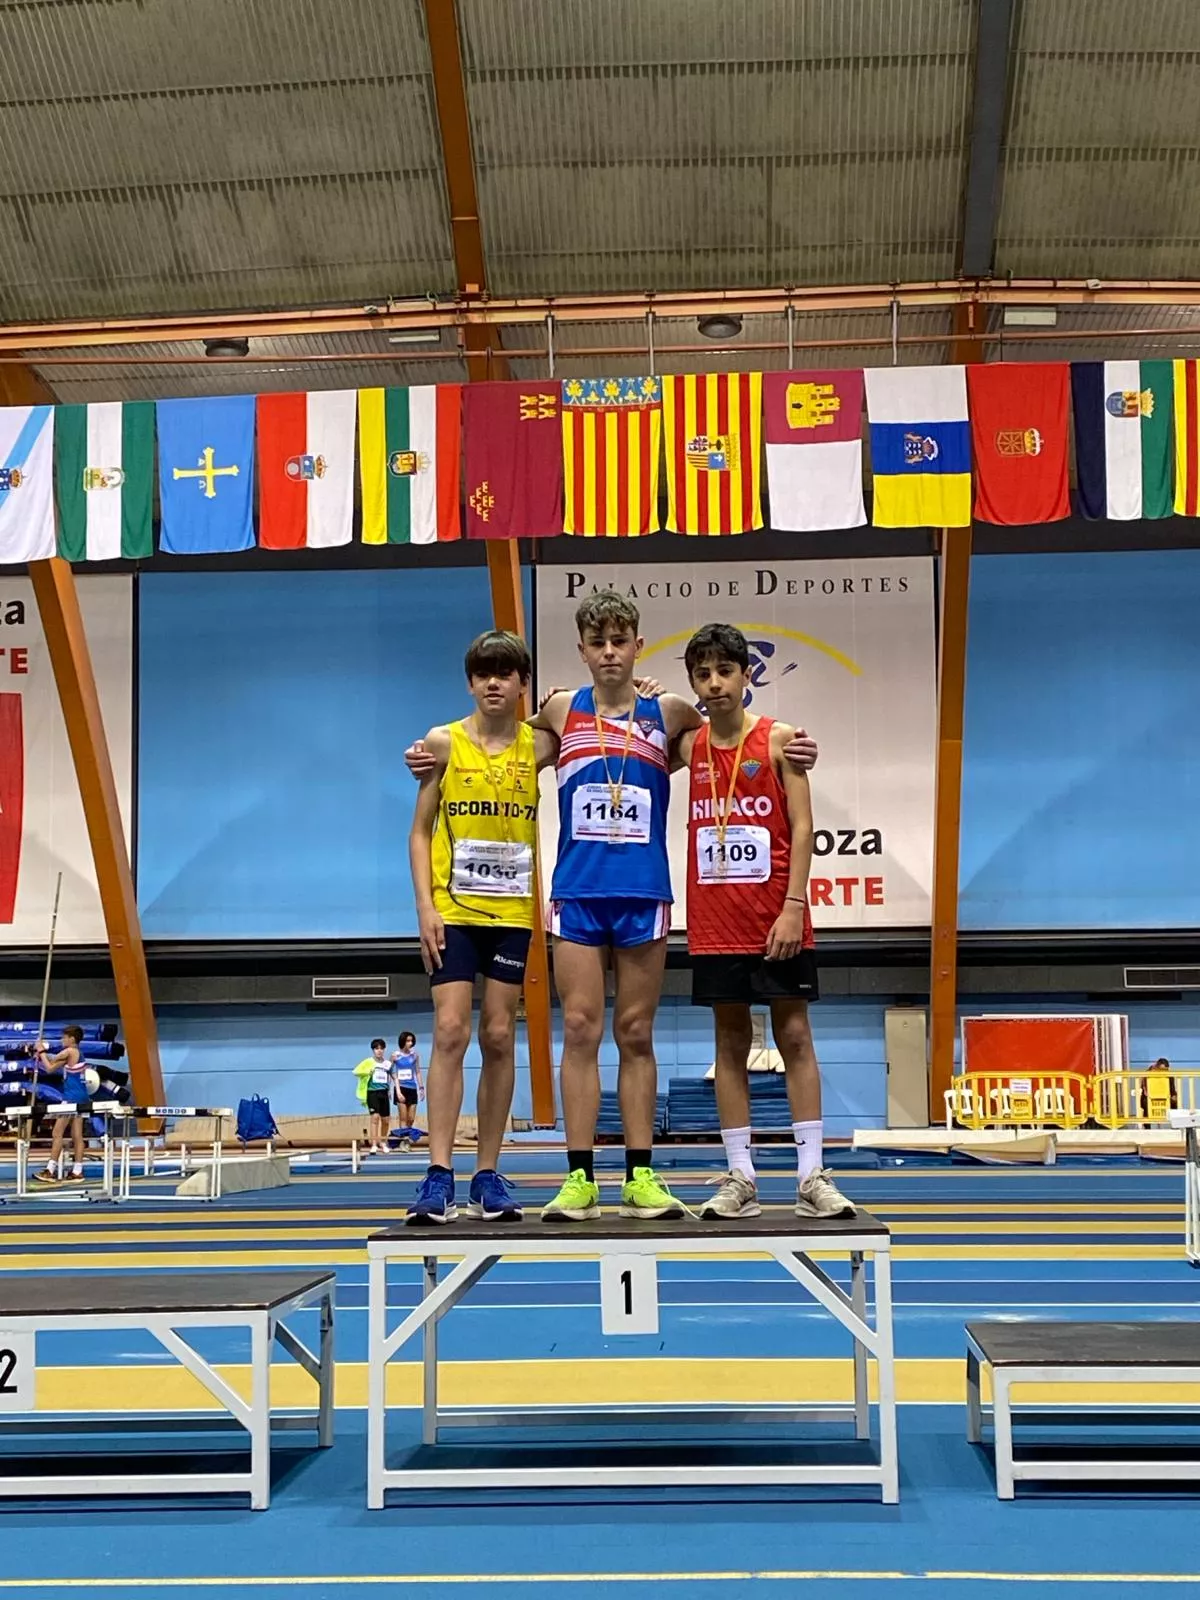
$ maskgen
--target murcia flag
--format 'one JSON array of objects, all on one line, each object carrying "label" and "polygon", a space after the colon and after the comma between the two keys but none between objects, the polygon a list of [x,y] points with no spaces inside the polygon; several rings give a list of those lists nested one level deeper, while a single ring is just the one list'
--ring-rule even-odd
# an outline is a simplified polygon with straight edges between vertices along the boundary
[{"label": "murcia flag", "polygon": [[55,421],[55,471],[58,512],[58,554],[68,561],[139,560],[153,555],[152,507],[153,495],[154,414],[153,402],[107,402],[57,407]]},{"label": "murcia flag", "polygon": [[262,394],[257,397],[257,428],[259,484],[259,544],[268,549],[326,548],[349,543],[353,534],[354,456],[357,394],[352,390]]},{"label": "murcia flag", "polygon": [[1082,515],[1089,519],[1138,520],[1172,515],[1171,464],[1172,363],[1168,361],[1131,361],[1072,363],[1071,372],[1078,492]]},{"label": "murcia flag", "polygon": [[971,519],[970,443],[965,375],[963,366],[867,369],[865,376],[874,490],[873,524],[884,527],[967,527]]},{"label": "murcia flag", "polygon": [[1050,522],[1070,515],[1068,483],[1068,369],[1065,363],[996,363],[967,366],[975,488],[974,516],[979,520],[996,524],[1017,525]]},{"label": "murcia flag", "polygon": [[790,531],[816,531],[857,527],[867,522],[863,499],[861,419],[863,391],[863,372],[814,370],[764,374],[764,417],[770,527]]},{"label": "murcia flag", "polygon": [[564,486],[564,532],[586,536],[631,537],[659,530],[658,498],[659,466],[662,419],[662,380],[654,376],[616,378],[570,378],[563,383],[562,440]]},{"label": "murcia flag", "polygon": [[254,547],[253,513],[255,403],[254,396],[222,396],[156,402],[159,451],[160,549],[168,554],[186,555],[239,551]]},{"label": "murcia flag", "polygon": [[1198,372],[1200,365],[1196,360],[1175,360],[1173,364],[1175,441],[1175,486],[1174,509],[1176,514],[1194,517],[1200,515],[1200,399],[1198,395]]},{"label": "murcia flag", "polygon": [[762,373],[731,373],[665,377],[663,399],[668,500],[667,529],[690,535],[736,534],[762,527],[761,486],[761,435]]},{"label": "murcia flag", "polygon": [[463,423],[466,489],[466,533],[470,539],[507,539],[561,535],[563,528],[563,466],[560,382],[539,380],[527,382],[487,382],[468,385],[463,392]]},{"label": "murcia flag", "polygon": [[0,924],[11,924],[14,919],[22,843],[24,786],[24,752],[22,698],[19,694],[0,693]]},{"label": "murcia flag", "polygon": [[461,439],[461,385],[359,390],[359,447],[362,496],[362,541],[367,544],[431,544],[459,539],[461,535],[459,495]]},{"label": "murcia flag", "polygon": [[52,558],[56,554],[53,495],[53,447],[55,407],[45,406],[0,408],[0,565]]}]

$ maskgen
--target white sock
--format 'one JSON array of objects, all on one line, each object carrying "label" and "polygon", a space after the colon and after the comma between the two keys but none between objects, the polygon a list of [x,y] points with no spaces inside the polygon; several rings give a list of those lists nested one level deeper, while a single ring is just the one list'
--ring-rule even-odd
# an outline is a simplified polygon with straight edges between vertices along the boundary
[{"label": "white sock", "polygon": [[793,1122],[792,1129],[797,1148],[797,1163],[798,1179],[802,1183],[823,1165],[823,1122],[819,1119],[814,1121]]},{"label": "white sock", "polygon": [[722,1130],[722,1140],[726,1153],[730,1172],[740,1171],[753,1182],[757,1180],[750,1149],[752,1128],[748,1127]]}]

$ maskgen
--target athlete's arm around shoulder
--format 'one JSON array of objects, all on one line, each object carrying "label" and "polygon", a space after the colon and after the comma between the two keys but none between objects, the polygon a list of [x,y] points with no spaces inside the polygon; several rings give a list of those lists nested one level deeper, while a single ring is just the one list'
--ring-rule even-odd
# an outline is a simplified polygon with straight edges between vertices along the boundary
[{"label": "athlete's arm around shoulder", "polygon": [[443,725],[431,729],[423,742],[425,751],[433,758],[433,764],[421,774],[409,840],[410,869],[418,918],[422,959],[428,974],[441,966],[441,953],[445,947],[444,925],[434,906],[433,896],[432,841],[439,807],[441,781],[447,767],[450,753],[450,729]]},{"label": "athlete's arm around shoulder", "polygon": [[669,743],[683,734],[697,731],[703,724],[703,719],[693,704],[681,696],[673,693],[665,693],[657,700]]},{"label": "athlete's arm around shoulder", "polygon": [[555,689],[544,700],[535,714],[527,720],[536,733],[543,733],[553,736],[555,741],[561,738],[573,698],[572,692],[564,689]]}]

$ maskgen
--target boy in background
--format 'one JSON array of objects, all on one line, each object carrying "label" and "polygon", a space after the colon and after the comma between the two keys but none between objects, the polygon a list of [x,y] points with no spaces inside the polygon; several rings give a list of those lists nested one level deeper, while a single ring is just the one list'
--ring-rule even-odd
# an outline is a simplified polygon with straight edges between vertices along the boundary
[{"label": "boy in background", "polygon": [[[85,1079],[86,1067],[80,1051],[85,1032],[77,1025],[67,1025],[62,1029],[60,1050],[51,1056],[43,1044],[34,1054],[42,1072],[62,1071],[64,1099],[75,1106],[90,1099]],[[34,1176],[42,1183],[56,1183],[63,1176],[62,1155],[68,1122],[71,1130],[74,1164],[71,1177],[82,1179],[85,1148],[83,1116],[56,1117],[47,1168]]]},{"label": "boy in background", "polygon": [[357,1081],[357,1092],[360,1102],[366,1106],[369,1114],[369,1154],[386,1152],[391,1113],[391,1097],[393,1081],[393,1068],[387,1057],[386,1040],[376,1037],[371,1042],[371,1055],[358,1063],[353,1070]]}]

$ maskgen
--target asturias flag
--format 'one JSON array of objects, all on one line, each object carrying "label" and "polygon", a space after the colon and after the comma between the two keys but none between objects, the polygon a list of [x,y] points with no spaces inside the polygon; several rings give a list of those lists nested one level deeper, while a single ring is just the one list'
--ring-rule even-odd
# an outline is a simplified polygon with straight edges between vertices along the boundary
[{"label": "asturias flag", "polygon": [[55,477],[59,519],[58,554],[71,562],[150,558],[153,553],[152,507],[153,497],[154,406],[149,402],[109,402],[57,407],[55,427]]},{"label": "asturias flag", "polygon": [[560,382],[539,380],[527,382],[493,382],[469,385],[463,392],[463,423],[466,478],[466,536],[473,539],[508,539],[559,535],[563,530],[563,466]]},{"label": "asturias flag", "polygon": [[160,549],[168,554],[187,555],[238,551],[252,548],[255,542],[253,520],[255,396],[225,396],[157,401],[161,529]]},{"label": "asturias flag", "polygon": [[971,524],[971,460],[965,370],[963,366],[868,369],[865,373],[874,491],[873,524],[884,527],[962,527]]},{"label": "asturias flag", "polygon": [[570,378],[563,383],[562,438],[564,484],[564,531],[569,534],[612,537],[639,536],[659,529],[658,492],[662,415],[662,380],[656,376],[615,378]]},{"label": "asturias flag", "polygon": [[1172,515],[1171,460],[1172,365],[1170,361],[1127,361],[1073,363],[1071,369],[1077,474],[1080,508],[1085,519],[1137,520]]},{"label": "asturias flag", "polygon": [[461,385],[359,390],[359,444],[362,493],[362,541],[367,544],[431,544],[459,539],[461,535],[459,496],[461,448]]},{"label": "asturias flag", "polygon": [[41,406],[0,408],[0,564],[19,563],[51,558],[56,554],[53,494],[53,447],[55,406]]},{"label": "asturias flag", "polygon": [[762,373],[729,373],[700,375],[669,376],[664,379],[663,398],[668,501],[666,528],[689,535],[737,534],[762,527],[761,486],[761,437]]},{"label": "asturias flag", "polygon": [[861,419],[864,379],[861,370],[834,371],[816,370],[764,374],[764,417],[771,528],[793,531],[815,531],[850,528],[866,523],[863,497]]},{"label": "asturias flag", "polygon": [[352,390],[262,394],[257,397],[260,546],[271,549],[326,548],[350,543],[353,528],[354,456],[357,394]]},{"label": "asturias flag", "polygon": [[1068,369],[1066,364],[999,363],[971,365],[967,369],[975,482],[975,518],[992,524],[1020,525],[1061,520],[1070,514],[1068,479]]}]

